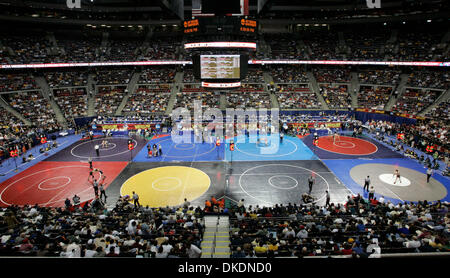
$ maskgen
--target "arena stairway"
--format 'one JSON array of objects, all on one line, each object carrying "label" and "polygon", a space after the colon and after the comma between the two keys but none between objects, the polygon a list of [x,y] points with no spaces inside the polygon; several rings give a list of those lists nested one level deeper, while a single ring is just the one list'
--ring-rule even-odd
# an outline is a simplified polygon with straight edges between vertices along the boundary
[{"label": "arena stairway", "polygon": [[123,98],[121,102],[116,111],[115,116],[119,116],[122,115],[122,111],[124,108],[130,96],[134,93],[137,88],[137,86],[136,86],[139,80],[140,76],[142,72],[140,71],[135,71],[130,79],[129,83],[128,83],[126,88],[126,92],[128,92]]},{"label": "arena stairway", "polygon": [[68,126],[67,120],[65,118],[59,107],[55,101],[53,95],[47,82],[43,76],[36,76],[35,79],[36,82],[41,89],[41,92],[44,98],[48,101],[56,116],[56,120],[57,120],[59,124],[65,128],[69,127]]},{"label": "arena stairway", "polygon": [[[393,106],[402,95],[404,93],[406,84],[408,80],[408,74],[401,74],[400,76],[400,80],[399,84],[397,88],[394,88],[395,91],[393,92],[392,93],[389,100],[385,106],[384,111],[391,111]],[[396,98],[394,92],[397,91],[398,91],[398,94]]]},{"label": "arena stairway", "polygon": [[269,72],[264,72],[263,75],[264,82],[265,82],[264,86],[264,90],[268,95],[269,93],[271,104],[271,108],[278,108],[280,107],[279,104],[276,94],[271,93],[269,89],[268,88],[267,84],[272,84],[273,82],[273,78]]},{"label": "arena stairway", "polygon": [[31,125],[31,122],[25,118],[22,114],[18,112],[12,107],[0,96],[0,105],[6,110],[22,121],[24,123],[27,125]]},{"label": "arena stairway", "polygon": [[178,92],[181,92],[183,87],[183,72],[177,72],[174,79],[174,82],[171,89],[171,93],[166,109],[165,115],[170,115],[172,112],[175,102],[176,97]]},{"label": "arena stairway", "polygon": [[311,89],[316,95],[318,99],[322,104],[322,109],[327,110],[329,110],[329,108],[326,102],[323,97],[320,93],[320,90],[316,80],[313,73],[311,71],[307,71],[307,76],[309,80],[309,86]]},{"label": "arena stairway", "polygon": [[450,99],[450,89],[448,89],[440,95],[436,100],[436,101],[426,108],[421,112],[417,115],[420,116],[424,116],[431,110],[435,107],[444,102]]},{"label": "arena stairway", "polygon": [[201,245],[202,253],[201,258],[229,258],[231,253],[230,250],[229,225],[229,217],[222,215],[216,215],[212,216],[204,216],[205,225],[205,229]]},{"label": "arena stairway", "polygon": [[91,73],[91,74],[88,75],[88,82],[87,84],[88,92],[91,92],[92,90],[92,94],[88,93],[88,109],[87,113],[88,117],[94,116],[95,114],[95,97],[97,93],[98,89],[95,85],[94,81],[94,77],[95,75]]},{"label": "arena stairway", "polygon": [[349,92],[352,98],[352,108],[357,108],[358,106],[358,94],[360,87],[359,79],[358,78],[358,74],[355,72],[351,72],[351,80],[349,90]]}]

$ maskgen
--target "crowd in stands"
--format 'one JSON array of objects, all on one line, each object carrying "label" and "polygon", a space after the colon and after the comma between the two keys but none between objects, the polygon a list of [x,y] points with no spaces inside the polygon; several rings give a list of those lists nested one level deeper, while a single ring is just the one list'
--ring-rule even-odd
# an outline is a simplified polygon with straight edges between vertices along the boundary
[{"label": "crowd in stands", "polygon": [[[268,46],[265,54],[260,48],[256,53],[250,52],[250,58],[292,59],[301,60],[359,60],[379,61],[387,59],[389,61],[417,61],[446,60],[445,44],[441,43],[446,33],[439,29],[435,30],[421,30],[407,29],[399,31],[396,40],[390,40],[392,36],[391,30],[355,30],[351,32],[345,31],[340,39],[338,30],[314,30],[303,32],[300,36],[295,33],[268,33],[263,35],[264,41]],[[13,64],[32,63],[61,62],[83,62],[153,60],[190,60],[193,52],[183,50],[181,36],[169,34],[153,36],[149,39],[132,35],[130,39],[118,38],[102,38],[100,33],[89,35],[72,30],[69,34],[60,29],[55,35],[56,45],[52,41],[52,35],[46,34],[35,35],[37,34],[18,35],[4,34],[1,40],[3,48],[1,58],[3,64],[9,63],[8,58]],[[13,55],[8,54],[11,50]]]},{"label": "crowd in stands", "polygon": [[348,85],[338,85],[324,84],[320,84],[319,88],[320,92],[324,99],[330,109],[346,109],[351,107],[352,100],[351,96],[348,91]]},{"label": "crowd in stands", "polygon": [[163,39],[152,39],[148,46],[146,51],[143,54],[143,60],[179,60],[177,56],[177,50],[181,45],[181,39],[172,37],[170,37]]},{"label": "crowd in stands", "polygon": [[55,114],[49,102],[42,96],[41,92],[37,91],[28,91],[26,92],[22,92],[11,94],[4,95],[5,100],[18,112],[37,126],[44,128],[48,130],[59,130],[59,126],[56,120]]},{"label": "crowd in stands", "polygon": [[304,86],[287,84],[279,84],[276,88],[276,94],[278,98],[278,102],[281,109],[320,109],[321,105],[315,93],[309,89],[308,85],[306,83]]},{"label": "crowd in stands", "polygon": [[241,81],[244,83],[264,83],[263,72],[261,69],[249,68],[246,77]]},{"label": "crowd in stands", "polygon": [[359,71],[358,74],[359,83],[362,84],[369,84],[386,85],[390,85],[394,86],[397,85],[400,81],[400,76],[401,72],[400,70],[380,69],[378,70],[369,70]]},{"label": "crowd in stands", "polygon": [[169,83],[173,83],[175,78],[176,70],[172,68],[165,68],[155,67],[157,68],[151,67],[153,68],[148,68],[143,71],[140,76],[139,82],[137,83],[142,84],[148,84]]},{"label": "crowd in stands", "polygon": [[442,35],[443,34],[431,32],[399,32],[398,39],[398,53],[395,54],[395,59],[399,61],[433,61],[433,56],[432,49],[433,43],[441,41]]},{"label": "crowd in stands", "polygon": [[192,83],[196,82],[196,80],[192,69],[188,68],[184,68],[183,71],[183,83]]},{"label": "crowd in stands", "polygon": [[421,70],[423,71],[415,71],[410,74],[408,78],[407,84],[412,87],[429,88],[433,88],[446,89],[450,88],[450,75],[447,73],[449,72],[441,71]]},{"label": "crowd in stands", "polygon": [[441,102],[440,104],[430,110],[426,115],[426,117],[429,117],[435,120],[446,121],[448,122],[450,119],[450,98],[449,100]]},{"label": "crowd in stands", "polygon": [[116,112],[122,100],[125,95],[125,86],[98,86],[98,92],[95,98],[95,110],[98,115],[113,114]]},{"label": "crowd in stands", "polygon": [[442,91],[436,90],[426,90],[411,88],[406,88],[404,92],[397,100],[392,109],[400,113],[413,114],[415,115],[433,103],[442,93]]},{"label": "crowd in stands", "polygon": [[165,112],[170,96],[170,84],[162,84],[160,85],[143,85],[139,86],[133,94],[129,98],[122,112],[128,113],[137,114],[143,113],[144,114],[152,113]]},{"label": "crowd in stands", "polygon": [[87,109],[88,98],[87,93],[85,88],[66,88],[62,89],[54,89],[53,93],[55,100],[64,116],[67,120],[77,117],[87,116]]},{"label": "crowd in stands", "polygon": [[138,41],[133,39],[127,40],[108,40],[108,47],[107,51],[103,56],[105,61],[122,61],[120,62],[129,61],[135,61],[139,59],[137,59],[142,53],[140,50],[140,46],[142,45],[142,41]]},{"label": "crowd in stands", "polygon": [[87,85],[88,77],[86,73],[82,72],[78,72],[74,71],[75,72],[55,72],[47,73],[46,72],[45,77],[50,88],[65,87],[74,87],[85,86]]},{"label": "crowd in stands", "polygon": [[[8,55],[10,59],[13,64],[47,63],[51,61],[50,53],[49,52],[49,48],[51,45],[50,41],[43,35],[33,35],[29,34],[26,36],[2,36],[1,41],[3,45],[9,48],[13,51],[13,55]],[[5,54],[9,52],[6,50]]]},{"label": "crowd in stands", "polygon": [[205,91],[201,90],[197,92],[193,91],[177,93],[174,105],[174,109],[181,107],[181,108],[185,108],[192,112],[194,111],[194,101],[200,101],[201,106],[203,109],[212,108],[220,108],[220,92]]},{"label": "crowd in stands", "polygon": [[279,60],[287,60],[291,59],[298,60],[306,60],[307,58],[306,52],[299,44],[296,40],[292,38],[292,34],[268,34],[264,36],[266,42],[270,47],[272,59]]},{"label": "crowd in stands", "polygon": [[232,108],[240,108],[244,109],[251,108],[256,108],[254,109],[262,108],[271,109],[271,103],[269,94],[267,93],[256,91],[240,91],[234,90],[226,93],[227,104],[228,103],[227,107]]},{"label": "crowd in stands", "polygon": [[448,204],[439,202],[432,204],[426,201],[421,201],[417,204],[405,202],[395,205],[382,197],[378,200],[374,197],[367,199],[358,194],[357,196],[349,196],[346,204],[336,204],[332,203],[322,206],[312,203],[289,204],[285,205],[279,204],[272,207],[246,206],[239,205],[231,211],[230,228],[230,235],[232,258],[271,257],[299,257],[345,255],[356,258],[379,258],[381,254],[393,253],[434,252],[446,252],[450,251],[449,238],[449,223]]},{"label": "crowd in stands", "polygon": [[388,40],[389,36],[389,32],[374,30],[369,33],[357,32],[348,32],[344,33],[345,44],[349,47],[349,51],[347,53],[347,57],[351,57],[352,60],[360,60],[381,61],[385,59],[384,51],[382,51],[384,43]]},{"label": "crowd in stands", "polygon": [[308,77],[307,77],[305,69],[300,66],[296,66],[288,65],[286,66],[274,66],[270,68],[270,72],[274,82],[277,83],[308,83],[309,81]]},{"label": "crowd in stands", "polygon": [[[434,159],[444,161],[447,166],[448,164],[449,153],[450,147],[449,143],[450,135],[448,132],[449,128],[449,124],[442,120],[431,120],[419,122],[414,125],[409,125],[383,121],[371,121],[365,124],[370,127],[369,131],[373,133],[379,132],[378,139],[394,147],[399,151],[405,151],[410,149],[416,149],[424,153],[430,153],[426,151],[427,146],[435,146],[434,151],[429,155],[432,155]],[[423,164],[426,158],[423,156],[421,157],[417,154],[412,156]],[[403,134],[403,139],[397,140],[390,139],[389,136],[395,137],[399,134]],[[404,147],[401,143],[405,145]]]},{"label": "crowd in stands", "polygon": [[101,53],[100,49],[101,43],[101,37],[92,36],[79,38],[72,36],[68,37],[61,34],[61,36],[56,36],[56,39],[59,50],[59,55],[55,56],[55,62],[101,62]]},{"label": "crowd in stands", "polygon": [[338,38],[338,33],[334,32],[319,31],[317,32],[306,33],[304,38],[302,39],[312,52],[309,55],[312,60],[345,60],[345,48],[338,46],[339,39]]},{"label": "crowd in stands", "polygon": [[102,70],[100,69],[96,71],[94,79],[97,85],[124,85],[128,84],[133,74],[133,71],[129,69],[109,70]]},{"label": "crowd in stands", "polygon": [[125,197],[121,197],[112,209],[106,208],[100,199],[75,205],[70,199],[66,199],[66,207],[60,207],[56,208],[26,205],[22,207],[12,206],[0,209],[0,229],[1,233],[0,256],[28,256],[78,258],[105,257],[162,258],[199,258],[201,254],[200,244],[203,237],[204,228],[203,219],[204,213],[202,209],[188,206],[152,208],[141,206],[135,206]]},{"label": "crowd in stands", "polygon": [[382,86],[373,86],[361,85],[358,94],[358,107],[363,108],[378,110],[383,110],[385,106],[389,100],[393,89],[392,87]]},{"label": "crowd in stands", "polygon": [[322,68],[313,68],[313,72],[317,82],[320,83],[345,83],[350,82],[350,70],[346,69],[323,68]]},{"label": "crowd in stands", "polygon": [[14,91],[25,90],[29,90],[38,89],[38,86],[32,75],[26,74],[0,74],[0,92]]}]

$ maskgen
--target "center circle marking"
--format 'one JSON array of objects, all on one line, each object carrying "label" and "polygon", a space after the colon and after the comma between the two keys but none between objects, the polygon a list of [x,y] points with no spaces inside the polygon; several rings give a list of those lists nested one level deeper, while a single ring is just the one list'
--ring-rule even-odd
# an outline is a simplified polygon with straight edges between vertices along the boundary
[{"label": "center circle marking", "polygon": [[[274,157],[281,157],[290,155],[296,152],[298,148],[296,144],[290,140],[288,139],[283,139],[288,142],[294,146],[294,150],[288,153],[284,154],[256,154],[247,152],[240,149],[239,150],[238,144],[239,146],[239,142],[235,144],[235,149],[241,152],[242,153],[252,156],[267,157],[267,156]],[[261,149],[263,147],[258,147],[257,143],[256,145],[255,143],[256,147]],[[270,145],[269,145],[265,147],[270,149]]]},{"label": "center circle marking", "polygon": [[[284,175],[274,175],[268,179],[268,183],[273,187],[278,189],[287,190],[292,189],[298,186],[298,181],[294,178],[290,176]],[[295,183],[295,185],[290,187],[282,187],[275,185],[272,183],[272,179],[276,178],[280,178],[281,177],[288,178],[294,181]]]},{"label": "center circle marking", "polygon": [[380,174],[379,177],[380,180],[385,183],[394,186],[403,186],[401,187],[409,186],[411,183],[412,182],[408,179],[402,176],[400,176],[401,184],[398,178],[396,182],[396,177],[391,173],[386,173],[384,174]]},{"label": "center circle marking", "polygon": [[[337,142],[333,142],[333,146],[334,145],[341,148],[355,148],[356,146],[357,145],[351,142],[345,141],[339,141]],[[349,147],[344,145],[348,145],[351,144],[351,146]]]},{"label": "center circle marking", "polygon": [[117,147],[118,146],[114,143],[109,143],[109,141],[107,145],[109,146],[110,145],[114,145],[111,147],[103,148],[100,144],[100,146],[99,150],[102,151],[112,150],[113,149]]},{"label": "center circle marking", "polygon": [[[161,177],[152,182],[152,188],[158,191],[169,191],[174,190],[183,184],[180,178],[174,177]],[[177,184],[174,186],[169,187],[171,188],[165,189],[158,188],[158,182],[162,181],[164,180],[173,180],[177,181]]]},{"label": "center circle marking", "polygon": [[[67,185],[71,182],[71,178],[66,176],[59,176],[50,178],[44,180],[38,184],[38,188],[42,190],[53,190],[61,188]],[[42,185],[51,180],[59,179],[62,178],[68,180],[64,184],[54,187],[42,187]],[[55,183],[51,183],[51,185],[55,185],[55,184]],[[58,185],[58,183],[57,182],[56,185]]]},{"label": "center circle marking", "polygon": [[[175,144],[174,147],[175,149],[182,150],[188,150],[193,149],[195,148],[195,144],[189,143],[182,143],[178,144]],[[183,147],[183,145],[187,145],[190,147]]]}]

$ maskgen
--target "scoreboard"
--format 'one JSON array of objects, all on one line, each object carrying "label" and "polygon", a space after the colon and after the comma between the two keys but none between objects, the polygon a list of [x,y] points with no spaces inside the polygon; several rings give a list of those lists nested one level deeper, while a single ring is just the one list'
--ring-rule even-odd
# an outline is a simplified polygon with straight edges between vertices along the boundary
[{"label": "scoreboard", "polygon": [[192,20],[184,21],[183,25],[184,27],[184,33],[186,34],[193,33],[197,33],[199,30],[199,20],[197,19]]},{"label": "scoreboard", "polygon": [[241,19],[240,22],[240,27],[239,31],[242,32],[247,33],[245,32],[255,33],[257,30],[257,24],[256,20]]},{"label": "scoreboard", "polygon": [[183,29],[184,34],[189,35],[222,34],[231,34],[252,35],[256,35],[257,33],[258,22],[253,19],[240,18],[234,17],[202,17],[184,21],[183,23],[184,31]]}]

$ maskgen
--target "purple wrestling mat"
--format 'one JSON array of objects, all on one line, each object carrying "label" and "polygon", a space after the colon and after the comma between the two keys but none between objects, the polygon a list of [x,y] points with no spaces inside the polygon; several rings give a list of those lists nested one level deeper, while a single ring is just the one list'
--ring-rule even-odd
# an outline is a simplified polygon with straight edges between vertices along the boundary
[{"label": "purple wrestling mat", "polygon": [[[119,136],[105,138],[101,137],[94,138],[93,140],[85,139],[79,140],[63,150],[46,159],[46,161],[87,161],[91,157],[93,161],[129,161],[136,156],[141,149],[147,144],[147,140],[137,137],[132,137],[134,148],[132,151],[128,150],[128,141],[129,137],[120,136]],[[97,156],[95,149],[95,145],[99,145],[99,156]],[[107,144],[102,146],[102,141],[107,140]]]}]

